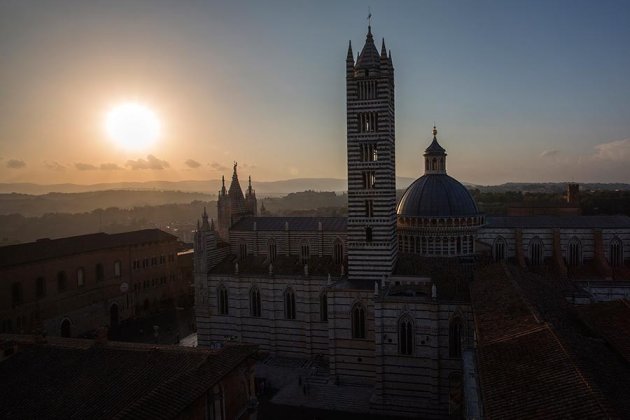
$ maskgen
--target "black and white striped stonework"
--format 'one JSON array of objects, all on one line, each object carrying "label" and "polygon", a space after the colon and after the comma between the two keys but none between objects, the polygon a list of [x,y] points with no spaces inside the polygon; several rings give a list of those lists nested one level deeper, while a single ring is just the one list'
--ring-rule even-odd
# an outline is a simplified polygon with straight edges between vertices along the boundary
[{"label": "black and white striped stonework", "polygon": [[355,280],[378,280],[391,273],[397,257],[395,159],[395,117],[394,94],[394,72],[391,59],[387,54],[384,43],[379,55],[370,30],[363,49],[355,64],[351,47],[349,47],[346,65],[347,95],[347,149],[348,173],[348,275]]}]

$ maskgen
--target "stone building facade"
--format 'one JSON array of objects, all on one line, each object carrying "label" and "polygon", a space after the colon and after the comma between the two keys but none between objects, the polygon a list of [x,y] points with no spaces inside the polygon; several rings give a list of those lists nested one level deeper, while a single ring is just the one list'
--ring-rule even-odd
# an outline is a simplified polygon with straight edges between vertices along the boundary
[{"label": "stone building facade", "polygon": [[200,346],[213,346],[226,341],[253,342],[273,355],[327,360],[330,384],[354,384],[372,387],[371,411],[377,413],[439,418],[462,415],[464,408],[464,384],[474,366],[475,329],[469,289],[476,267],[486,261],[506,259],[530,267],[555,261],[565,276],[598,262],[596,276],[605,279],[608,265],[622,273],[630,261],[630,217],[584,217],[576,216],[536,219],[514,217],[490,218],[480,213],[472,196],[464,186],[446,173],[446,150],[437,142],[437,128],[419,166],[425,173],[406,190],[397,206],[395,200],[394,83],[392,59],[383,46],[379,55],[369,27],[365,43],[355,62],[350,46],[346,60],[347,106],[348,194],[348,218],[240,216],[231,222],[221,240],[211,223],[196,233],[195,273],[196,311]]},{"label": "stone building facade", "polygon": [[155,310],[162,301],[176,299],[187,294],[191,284],[183,281],[177,262],[178,242],[174,236],[157,229],[149,229],[117,234],[100,233],[59,239],[44,239],[36,242],[16,245],[0,248],[0,327],[3,332],[26,333],[43,331],[52,336],[75,336],[95,330],[104,325],[115,328],[119,322]]}]

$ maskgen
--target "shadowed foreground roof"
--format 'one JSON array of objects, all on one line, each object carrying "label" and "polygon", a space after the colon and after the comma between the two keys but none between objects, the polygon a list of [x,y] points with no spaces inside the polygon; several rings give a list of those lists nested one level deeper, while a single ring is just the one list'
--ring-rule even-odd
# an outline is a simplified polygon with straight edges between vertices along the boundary
[{"label": "shadowed foreground roof", "polygon": [[47,344],[36,344],[33,336],[0,335],[0,342],[4,348],[17,342],[21,349],[0,364],[0,418],[136,418],[169,419],[177,416],[223,377],[256,352],[255,346],[239,345],[228,346],[218,351],[182,347],[110,342],[106,344],[97,344],[92,340],[49,338]]},{"label": "shadowed foreground roof", "polygon": [[486,227],[491,228],[586,228],[590,229],[597,228],[630,228],[630,216],[618,215],[613,216],[607,215],[590,215],[586,216],[576,215],[534,215],[532,216],[490,216],[486,217]]},{"label": "shadowed foreground roof", "polygon": [[109,234],[101,232],[97,233],[63,238],[55,239],[41,239],[35,242],[0,247],[0,267],[22,264],[37,261],[62,257],[87,252],[153,242],[168,241],[175,241],[177,237],[159,229],[146,229],[115,234]]},{"label": "shadowed foreground roof", "polygon": [[[518,279],[505,265],[492,265],[477,273],[471,287],[471,297],[478,338],[478,358],[480,383],[486,419],[539,418],[615,418],[619,416],[616,411],[625,412],[615,399],[627,397],[628,392],[610,393],[606,386],[602,386],[602,378],[596,377],[586,359],[579,357],[583,350],[579,345],[589,342],[589,338],[581,337],[576,340],[557,330],[555,326],[541,318],[539,307],[528,301]],[[604,352],[601,357],[608,358]],[[607,359],[603,363],[612,363]]]}]

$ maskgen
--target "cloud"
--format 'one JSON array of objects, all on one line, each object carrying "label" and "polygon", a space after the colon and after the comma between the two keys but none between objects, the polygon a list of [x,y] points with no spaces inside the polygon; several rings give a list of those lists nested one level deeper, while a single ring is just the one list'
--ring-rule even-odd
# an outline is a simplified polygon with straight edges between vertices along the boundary
[{"label": "cloud", "polygon": [[219,172],[224,172],[228,171],[228,168],[216,162],[214,162],[209,165],[209,166],[215,170]]},{"label": "cloud", "polygon": [[79,163],[75,163],[75,168],[80,171],[84,171],[97,170],[98,168],[94,165],[91,164],[78,162]]},{"label": "cloud", "polygon": [[103,170],[123,170],[124,168],[115,163],[104,163],[100,165],[100,169]]},{"label": "cloud", "polygon": [[558,155],[560,152],[557,150],[544,150],[540,155],[540,157],[552,157]]},{"label": "cloud", "polygon": [[65,171],[66,167],[55,161],[51,162],[47,161],[44,161],[44,166],[48,169],[53,171],[57,171],[62,172],[60,171]]},{"label": "cloud", "polygon": [[26,163],[24,161],[16,159],[11,159],[6,162],[6,167],[12,169],[20,169],[25,167],[26,165]]},{"label": "cloud", "polygon": [[625,139],[601,144],[594,146],[596,151],[592,157],[597,160],[604,160],[618,162],[630,162],[630,139]]},{"label": "cloud", "polygon": [[185,163],[188,167],[193,168],[197,168],[201,166],[201,163],[192,159],[189,159],[185,161]]},{"label": "cloud", "polygon": [[127,160],[126,166],[130,167],[134,170],[144,170],[148,169],[153,170],[162,170],[171,166],[169,164],[167,161],[158,159],[158,158],[152,155],[147,155],[147,160],[140,158],[136,160]]}]

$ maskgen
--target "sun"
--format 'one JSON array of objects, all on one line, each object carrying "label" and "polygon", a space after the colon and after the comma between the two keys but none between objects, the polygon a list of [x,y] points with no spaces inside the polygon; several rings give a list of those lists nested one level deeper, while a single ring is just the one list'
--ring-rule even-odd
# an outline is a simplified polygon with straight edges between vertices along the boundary
[{"label": "sun", "polygon": [[155,113],[145,105],[135,102],[126,102],[118,105],[112,108],[107,114],[105,120],[105,128],[108,136],[122,148],[131,151],[144,151],[150,148],[159,139],[161,132],[161,124],[159,119]]}]

